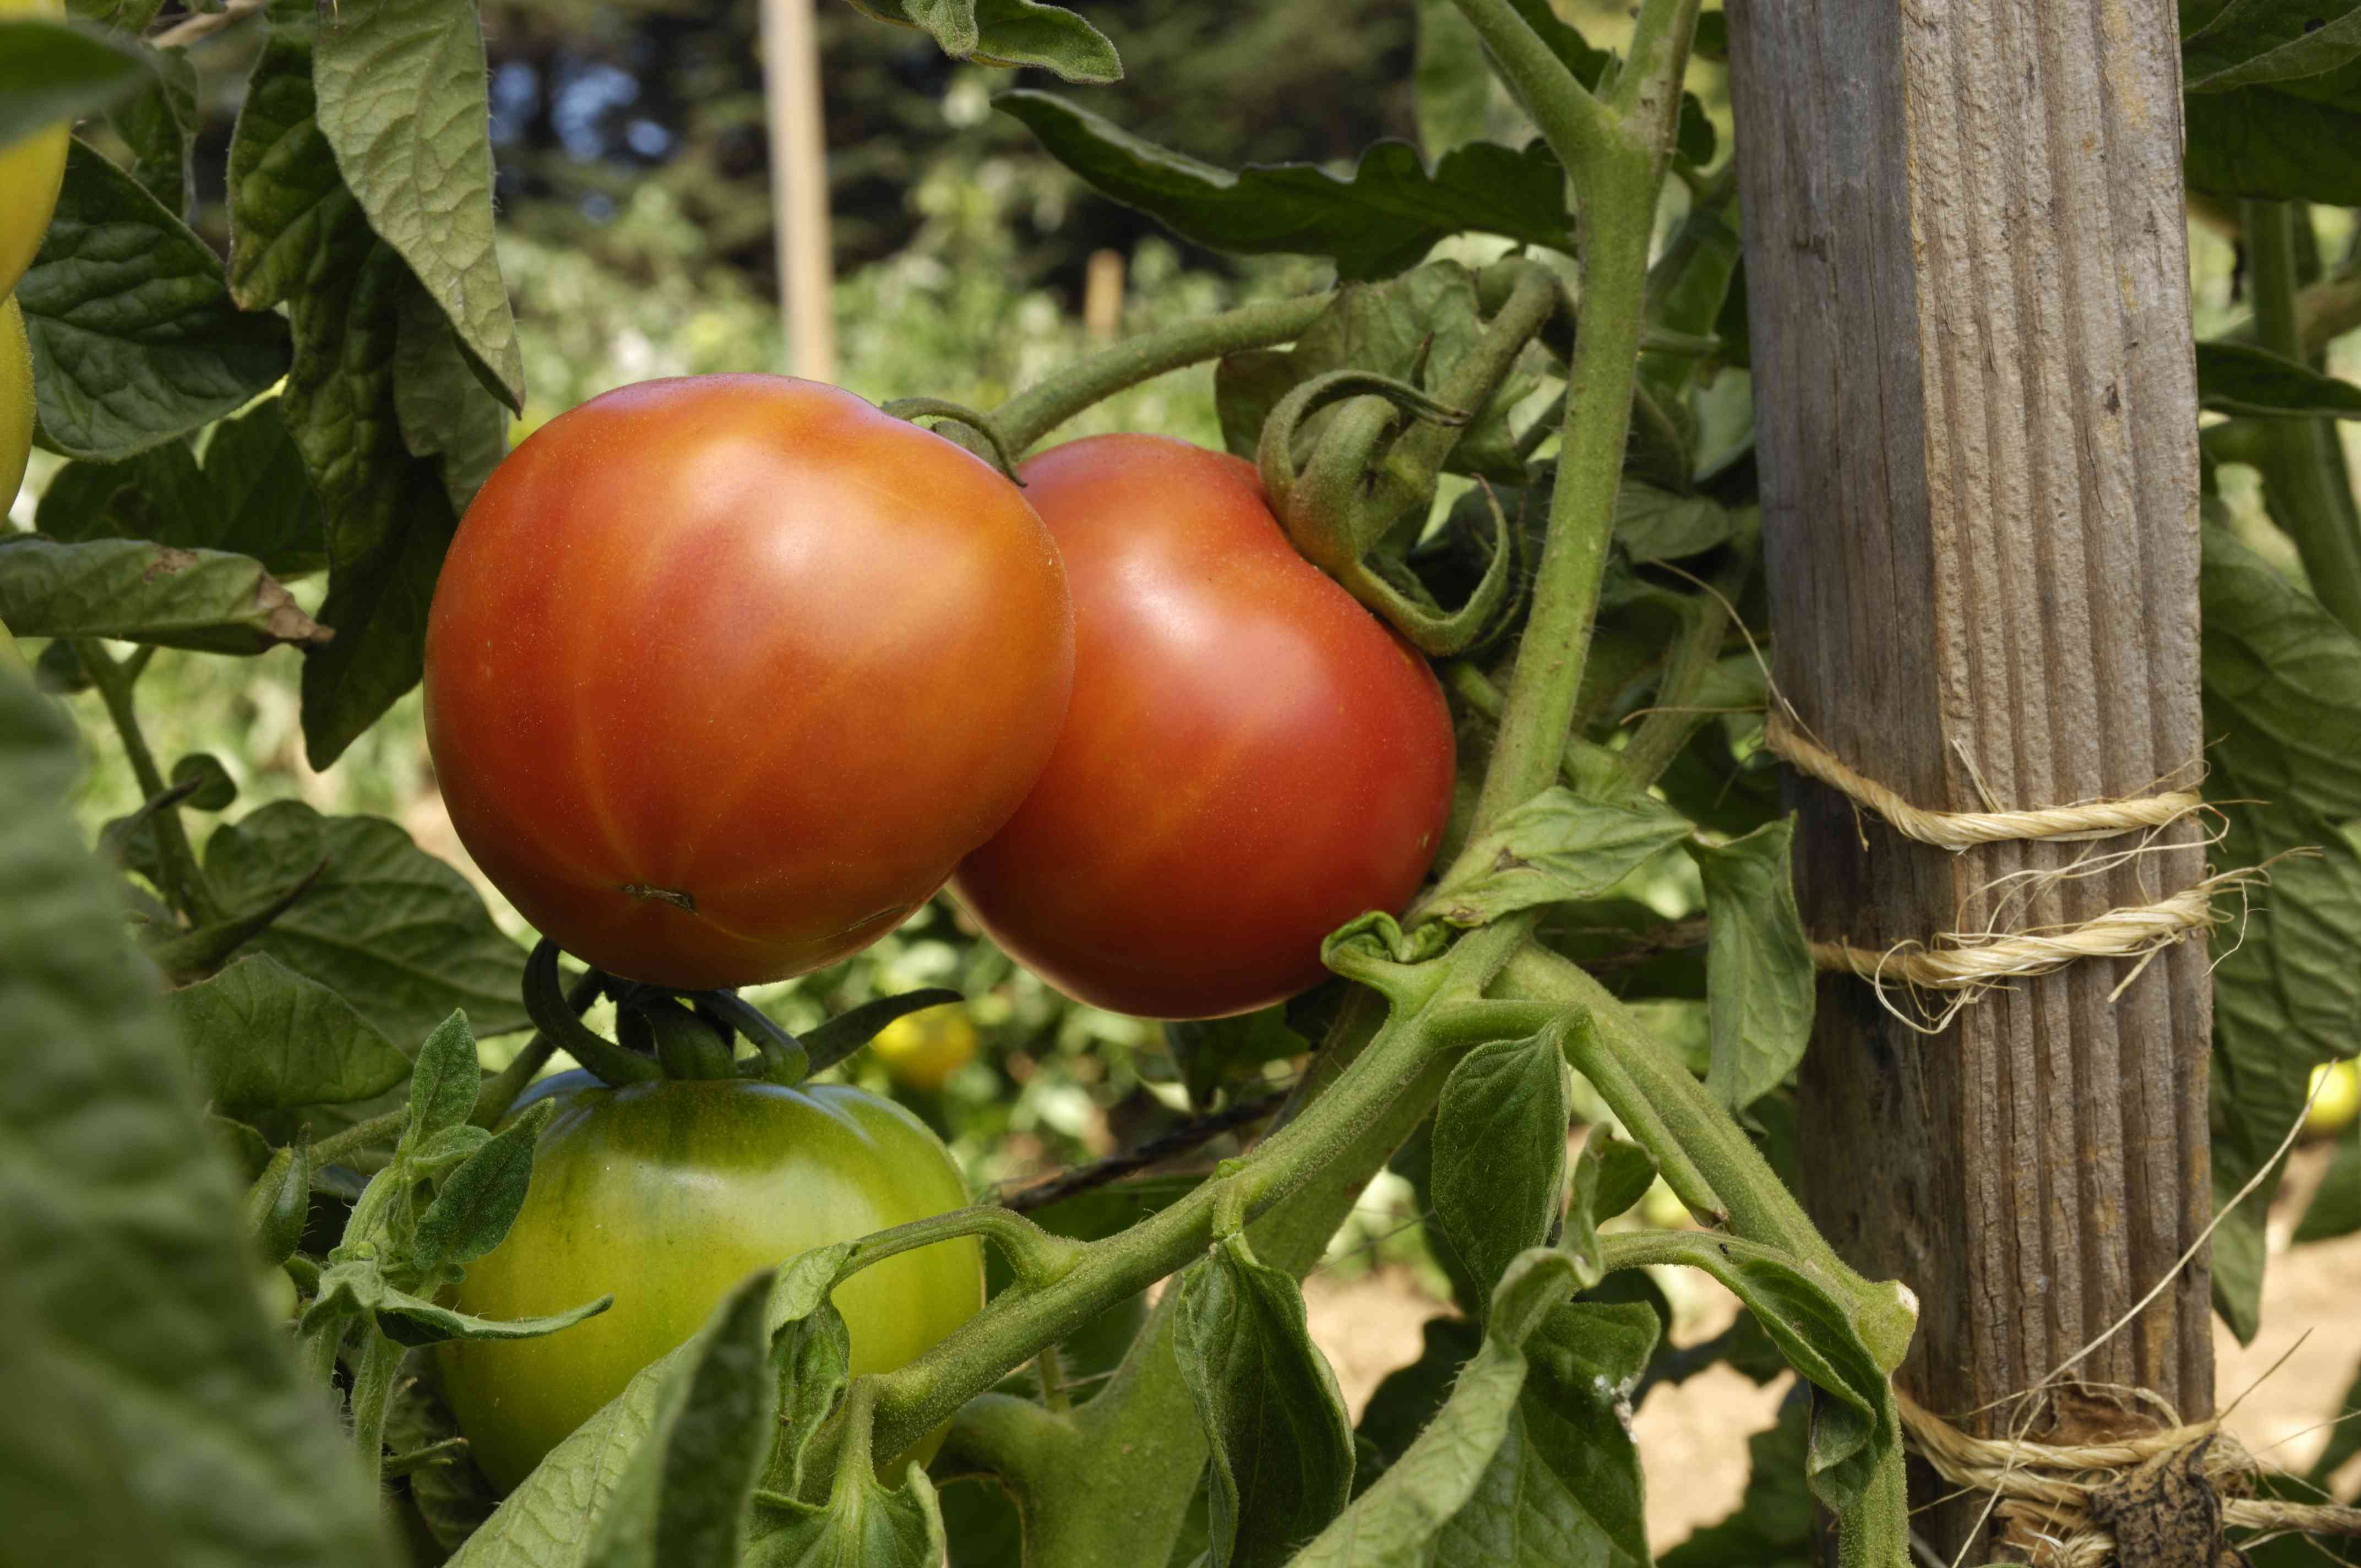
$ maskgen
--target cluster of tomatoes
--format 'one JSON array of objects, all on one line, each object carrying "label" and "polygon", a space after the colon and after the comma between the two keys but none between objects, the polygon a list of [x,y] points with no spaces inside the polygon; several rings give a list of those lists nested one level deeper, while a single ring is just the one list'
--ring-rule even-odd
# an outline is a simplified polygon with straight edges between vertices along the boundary
[{"label": "cluster of tomatoes", "polygon": [[[944,887],[1016,958],[1080,1001],[1143,1016],[1201,1019],[1268,1005],[1319,981],[1323,935],[1364,911],[1405,904],[1433,859],[1453,799],[1453,726],[1428,663],[1289,544],[1248,463],[1165,438],[1111,434],[1053,447],[1009,477],[960,445],[827,385],[758,375],[645,382],[596,399],[537,430],[484,484],[449,551],[428,621],[426,731],[451,818],[476,861],[547,938],[607,973],[684,992],[777,981],[839,960],[884,935]],[[489,1475],[507,1486],[755,1266],[962,1202],[961,1175],[924,1125],[896,1106],[849,1091],[740,1080],[577,1086],[541,1146],[525,1212],[460,1288],[467,1312],[519,1317],[612,1290],[613,1310],[546,1340],[448,1346],[445,1387]],[[953,1331],[981,1304],[980,1255],[961,1240],[898,1255],[840,1287],[858,1371],[895,1366]]]},{"label": "cluster of tomatoes", "polygon": [[[0,147],[0,513],[13,501],[23,480],[32,444],[35,411],[30,348],[15,289],[36,255],[60,193],[71,133],[68,124],[61,122]],[[0,16],[63,20],[66,14],[63,0],[0,0]]]}]

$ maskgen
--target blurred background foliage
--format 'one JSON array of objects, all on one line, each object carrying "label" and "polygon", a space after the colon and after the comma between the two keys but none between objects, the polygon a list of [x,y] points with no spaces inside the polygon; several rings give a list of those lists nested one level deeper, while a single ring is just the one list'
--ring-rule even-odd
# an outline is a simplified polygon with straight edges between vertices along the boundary
[{"label": "blurred background foliage", "polygon": [[[602,390],[651,377],[780,367],[785,358],[776,293],[756,5],[750,0],[488,0],[484,7],[501,214],[500,260],[517,305],[531,396],[513,437]],[[877,26],[831,0],[818,0],[832,219],[839,381],[875,401],[924,394],[987,407],[1096,345],[1081,315],[1090,257],[1111,250],[1126,260],[1120,329],[1126,333],[1328,284],[1324,265],[1283,258],[1242,261],[1193,247],[1081,187],[991,106],[992,93],[1015,84],[1068,90],[1039,73],[991,71],[948,60],[923,35]],[[968,998],[961,1014],[920,1014],[841,1070],[910,1104],[945,1134],[978,1188],[1005,1188],[1149,1139],[1195,1111],[1163,1028],[1071,1004],[1007,961],[940,899],[894,936],[837,968],[752,994],[791,1028],[885,992],[942,983]],[[1091,0],[1087,14],[1115,40],[1128,76],[1086,101],[1130,130],[1216,165],[1304,159],[1343,167],[1373,139],[1414,137],[1411,0],[1337,0],[1244,10],[1148,0]],[[217,755],[241,790],[236,816],[280,797],[394,818],[423,846],[474,873],[439,805],[414,692],[324,775],[305,765],[298,719],[299,655],[283,649],[249,663],[165,651],[141,689],[148,735],[166,763],[198,750]],[[227,29],[201,56],[204,118],[194,158],[199,232],[226,247],[222,165],[257,27]],[[1137,429],[1219,445],[1208,368],[1169,376],[1096,408],[1060,434]],[[1334,1267],[1404,1262],[1445,1289],[1422,1239],[1411,1181],[1384,1175],[1331,1251]],[[74,698],[91,758],[78,806],[91,828],[138,804],[111,725],[89,694]],[[2191,227],[2201,336],[2243,317],[2233,244],[2200,217]],[[2249,542],[2296,570],[2286,539],[2264,519],[2249,469],[2225,474],[2225,498]],[[1606,0],[1557,0],[1594,43],[1615,47],[1629,30],[1628,11]],[[1704,1054],[1701,1003],[1644,1003],[1665,1036]],[[1701,907],[1685,860],[1641,895],[1675,918]],[[1698,60],[1691,81],[1728,146],[1727,89],[1719,66]],[[1295,1069],[1277,1060],[1216,1090],[1213,1104],[1268,1092]],[[55,458],[38,453],[13,516],[27,527]],[[496,916],[522,945],[531,938],[505,900],[476,876]],[[2339,374],[2361,374],[2358,336],[2339,345]],[[1493,133],[1516,137],[1516,111],[1495,102]],[[1744,374],[1729,372],[1741,422]],[[1230,1152],[1218,1139],[1191,1159]],[[294,585],[308,607],[321,587]]]}]

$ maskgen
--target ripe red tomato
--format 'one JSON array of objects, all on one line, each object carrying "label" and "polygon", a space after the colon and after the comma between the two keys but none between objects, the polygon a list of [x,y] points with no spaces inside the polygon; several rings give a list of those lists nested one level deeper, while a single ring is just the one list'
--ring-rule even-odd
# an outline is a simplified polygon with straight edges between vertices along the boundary
[{"label": "ripe red tomato", "polygon": [[650,381],[605,394],[548,422],[503,462],[473,501],[447,557],[432,607],[424,656],[427,738],[454,825],[471,855],[532,924],[579,959],[627,978],[687,989],[788,978],[858,951],[924,902],[1020,803],[1055,744],[1071,682],[1072,618],[1055,544],[1016,486],[966,450],[830,386],[749,374]]},{"label": "ripe red tomato", "polygon": [[1075,605],[1077,657],[1071,705],[1054,756],[1015,817],[961,866],[953,888],[974,916],[1012,955],[1071,995],[1110,1010],[1165,1018],[1213,1017],[1268,1005],[1320,980],[1322,938],[1368,909],[1399,910],[1423,877],[1445,824],[1454,784],[1454,735],[1441,687],[1422,658],[1290,547],[1249,463],[1175,441],[1126,433],[1077,440],[1038,455],[1022,467],[1027,497],[1057,538]]}]

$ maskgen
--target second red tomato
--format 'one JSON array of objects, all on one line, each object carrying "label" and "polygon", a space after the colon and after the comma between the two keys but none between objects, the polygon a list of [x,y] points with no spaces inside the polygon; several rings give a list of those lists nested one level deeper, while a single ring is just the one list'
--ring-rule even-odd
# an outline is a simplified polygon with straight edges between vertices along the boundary
[{"label": "second red tomato", "polygon": [[1011,821],[962,863],[952,885],[963,904],[1010,954],[1071,996],[1106,1009],[1158,1018],[1213,1018],[1271,1004],[1321,980],[1320,942],[1334,927],[1370,909],[1399,910],[1424,876],[1445,823],[1455,782],[1453,730],[1442,690],[1424,660],[1294,551],[1271,513],[1252,465],[1175,440],[1111,434],[1059,445],[1023,465],[1026,496],[1056,537],[1073,598],[1077,660],[1071,708],[1049,765]]}]

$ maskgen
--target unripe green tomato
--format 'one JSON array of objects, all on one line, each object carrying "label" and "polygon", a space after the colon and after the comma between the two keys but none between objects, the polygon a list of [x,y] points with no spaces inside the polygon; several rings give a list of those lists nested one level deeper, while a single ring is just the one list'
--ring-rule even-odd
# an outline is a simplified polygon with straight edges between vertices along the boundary
[{"label": "unripe green tomato", "polygon": [[[61,121],[0,148],[0,292],[12,291],[34,258],[54,209],[61,183],[71,131],[70,122]],[[0,0],[0,19],[44,19],[62,21],[66,16],[65,0]]]},{"label": "unripe green tomato", "polygon": [[[623,1388],[632,1376],[698,1331],[722,1297],[752,1273],[804,1252],[966,1205],[966,1185],[946,1148],[914,1115],[889,1102],[843,1085],[780,1086],[752,1080],[664,1081],[613,1090],[575,1072],[532,1096],[560,1095],[561,1107],[537,1147],[527,1201],[502,1245],[468,1268],[452,1303],[459,1311],[500,1321],[558,1311],[611,1292],[609,1310],[547,1337],[514,1342],[449,1342],[436,1350],[443,1392],[485,1474],[505,1492],[520,1484],[550,1450]],[[849,1330],[854,1375],[893,1370],[948,1336],[981,1309],[984,1287],[980,1243],[965,1236],[899,1255],[853,1275],[832,1293]],[[930,1457],[939,1436],[891,1464]]]},{"label": "unripe green tomato", "polygon": [[275,1323],[281,1323],[294,1316],[299,1301],[297,1286],[282,1268],[272,1266],[259,1270],[255,1277],[255,1289],[267,1319]]},{"label": "unripe green tomato", "polygon": [[13,294],[0,301],[0,513],[5,513],[22,484],[32,444],[35,409],[30,347],[18,302]]}]

